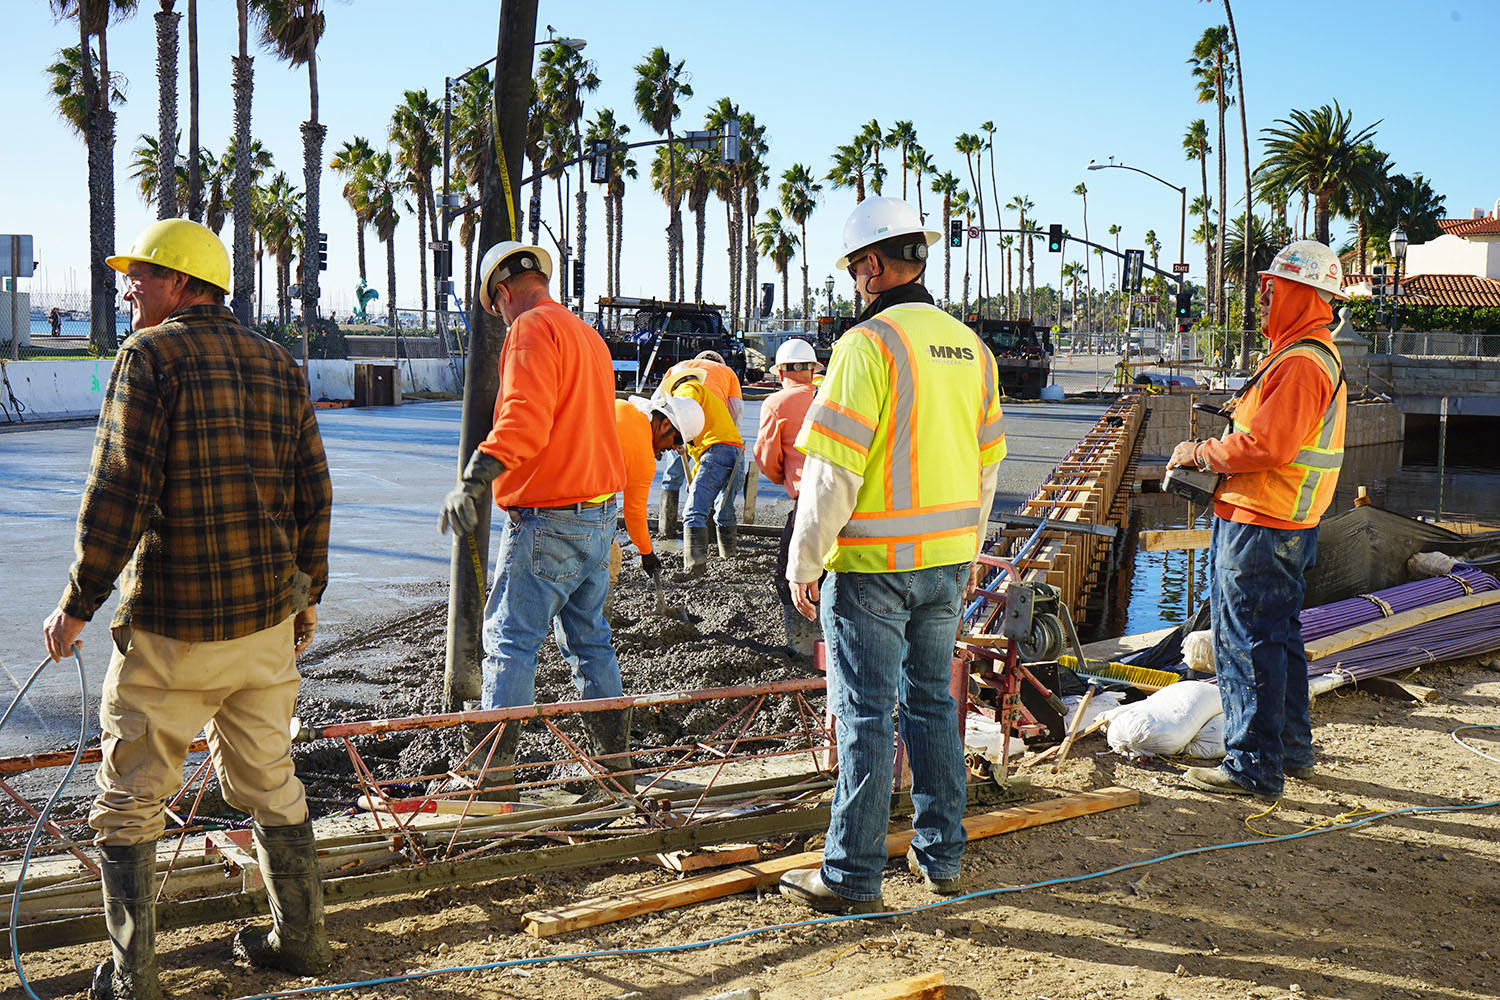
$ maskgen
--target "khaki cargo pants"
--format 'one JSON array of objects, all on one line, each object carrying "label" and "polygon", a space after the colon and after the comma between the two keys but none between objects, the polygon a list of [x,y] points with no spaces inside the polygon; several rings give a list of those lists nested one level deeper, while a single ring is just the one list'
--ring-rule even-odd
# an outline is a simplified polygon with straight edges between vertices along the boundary
[{"label": "khaki cargo pants", "polygon": [[301,824],[308,816],[303,788],[291,762],[289,728],[299,684],[294,652],[292,616],[277,625],[242,638],[212,642],[185,642],[139,629],[123,628],[116,631],[115,646],[104,684],[100,710],[103,758],[96,779],[101,790],[91,810],[88,824],[97,831],[96,843],[122,846],[158,839],[165,827],[164,804],[181,787],[188,744],[203,731],[226,801],[267,827]]}]

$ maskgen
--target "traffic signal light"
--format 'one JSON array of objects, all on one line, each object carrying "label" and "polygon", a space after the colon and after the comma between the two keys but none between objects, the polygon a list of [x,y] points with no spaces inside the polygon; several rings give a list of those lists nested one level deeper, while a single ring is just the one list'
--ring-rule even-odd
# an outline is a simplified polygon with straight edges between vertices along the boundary
[{"label": "traffic signal light", "polygon": [[1175,315],[1179,320],[1190,319],[1193,294],[1191,290],[1182,287],[1175,294]]},{"label": "traffic signal light", "polygon": [[328,238],[326,233],[318,233],[318,270],[327,270],[328,266]]},{"label": "traffic signal light", "polygon": [[740,146],[741,140],[740,123],[738,119],[733,118],[725,121],[723,129],[723,143],[721,151],[721,163],[730,164],[738,162],[740,155]]},{"label": "traffic signal light", "polygon": [[963,238],[963,225],[961,220],[950,220],[949,235],[950,247],[961,247]]},{"label": "traffic signal light", "polygon": [[609,142],[602,139],[596,139],[590,143],[590,182],[597,184],[608,183],[611,178],[612,159],[609,153]]},{"label": "traffic signal light", "polygon": [[1050,224],[1048,231],[1048,251],[1058,253],[1062,252],[1063,242],[1063,227],[1059,224]]},{"label": "traffic signal light", "polygon": [[584,278],[585,274],[584,263],[581,259],[572,261],[573,296],[581,305],[584,298]]},{"label": "traffic signal light", "polygon": [[1386,277],[1386,269],[1385,265],[1378,264],[1371,267],[1371,278],[1372,292],[1375,297],[1383,297],[1385,293]]}]

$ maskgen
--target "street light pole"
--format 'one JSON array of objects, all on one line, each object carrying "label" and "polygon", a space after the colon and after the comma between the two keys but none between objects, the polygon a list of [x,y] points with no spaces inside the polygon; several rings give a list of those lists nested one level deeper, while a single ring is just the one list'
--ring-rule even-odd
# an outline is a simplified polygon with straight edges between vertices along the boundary
[{"label": "street light pole", "polygon": [[[1121,163],[1107,163],[1101,164],[1091,160],[1085,169],[1090,171],[1113,168],[1130,170],[1147,176],[1178,192],[1181,199],[1179,245],[1178,262],[1185,263],[1185,226],[1187,198],[1187,189],[1185,185],[1181,186],[1175,185],[1152,173],[1143,169]],[[1179,277],[1179,289],[1185,281],[1185,278]]]},{"label": "street light pole", "polygon": [[1389,332],[1393,335],[1397,328],[1396,308],[1400,295],[1400,284],[1401,268],[1407,253],[1408,245],[1408,238],[1401,224],[1398,220],[1398,226],[1389,239],[1389,247],[1392,257],[1396,264],[1391,303]]}]

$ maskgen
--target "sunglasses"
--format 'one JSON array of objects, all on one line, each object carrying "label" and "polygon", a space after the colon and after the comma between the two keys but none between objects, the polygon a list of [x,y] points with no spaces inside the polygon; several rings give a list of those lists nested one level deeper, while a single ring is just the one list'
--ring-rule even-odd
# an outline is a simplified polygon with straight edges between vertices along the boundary
[{"label": "sunglasses", "polygon": [[871,253],[867,253],[850,260],[847,271],[851,279],[857,279],[856,272],[857,268],[866,260],[874,255]]}]

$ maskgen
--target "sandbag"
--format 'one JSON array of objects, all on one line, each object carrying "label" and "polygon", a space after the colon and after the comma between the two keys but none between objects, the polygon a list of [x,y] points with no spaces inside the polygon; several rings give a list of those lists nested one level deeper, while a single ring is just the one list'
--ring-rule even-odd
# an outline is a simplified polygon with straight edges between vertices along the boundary
[{"label": "sandbag", "polygon": [[1193,757],[1218,760],[1226,755],[1224,728],[1225,717],[1222,712],[1209,720],[1188,744],[1184,752]]},{"label": "sandbag", "polygon": [[1114,751],[1130,756],[1155,756],[1181,753],[1209,720],[1223,711],[1217,685],[1201,681],[1179,681],[1158,691],[1141,701],[1114,709],[1104,714],[1108,743]]}]

